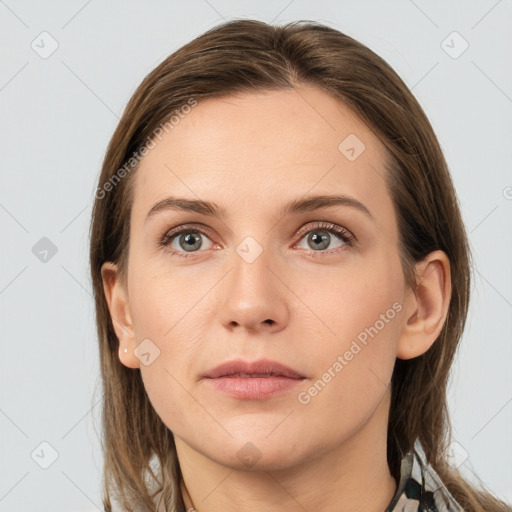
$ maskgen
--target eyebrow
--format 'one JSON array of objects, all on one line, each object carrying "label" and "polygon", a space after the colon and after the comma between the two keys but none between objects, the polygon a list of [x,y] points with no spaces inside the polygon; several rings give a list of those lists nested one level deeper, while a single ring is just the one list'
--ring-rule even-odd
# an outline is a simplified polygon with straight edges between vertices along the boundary
[{"label": "eyebrow", "polygon": [[[282,217],[296,213],[303,213],[313,211],[318,209],[336,206],[346,206],[354,208],[373,218],[372,214],[364,204],[352,197],[344,195],[316,195],[294,200],[287,204],[278,211],[278,215]],[[170,196],[156,203],[149,211],[146,218],[146,221],[156,213],[167,210],[179,210],[189,212],[195,212],[204,215],[222,218],[227,218],[227,210],[219,207],[213,202],[174,197]]]}]

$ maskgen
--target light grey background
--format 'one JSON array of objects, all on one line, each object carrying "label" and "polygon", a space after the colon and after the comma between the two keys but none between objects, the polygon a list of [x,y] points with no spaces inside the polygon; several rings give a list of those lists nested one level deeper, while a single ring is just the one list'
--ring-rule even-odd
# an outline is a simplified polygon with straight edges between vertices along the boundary
[{"label": "light grey background", "polygon": [[[411,88],[428,115],[439,138],[455,180],[476,261],[471,315],[455,367],[449,395],[455,438],[469,455],[461,467],[471,477],[473,470],[496,493],[512,502],[512,269],[512,66],[512,1],[488,1],[305,1],[239,2],[222,0],[158,1],[153,2],[81,0],[48,2],[0,0],[0,92],[2,161],[0,179],[1,272],[0,277],[1,352],[0,357],[0,511],[101,511],[100,488],[102,459],[99,441],[99,402],[98,357],[88,264],[88,230],[94,189],[105,149],[125,104],[143,77],[159,62],[183,44],[224,19],[247,17],[276,22],[309,19],[327,23],[365,43],[389,62]],[[51,240],[58,252],[42,263],[31,250],[43,236]],[[59,456],[46,470],[39,467],[52,462],[53,449]],[[59,44],[55,52],[47,57],[54,41]],[[465,40],[470,46],[459,56]]]}]

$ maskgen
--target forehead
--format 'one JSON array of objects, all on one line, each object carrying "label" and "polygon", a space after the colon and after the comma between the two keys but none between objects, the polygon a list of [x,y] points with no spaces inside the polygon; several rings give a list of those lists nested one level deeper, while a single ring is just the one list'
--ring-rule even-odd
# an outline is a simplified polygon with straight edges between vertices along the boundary
[{"label": "forehead", "polygon": [[308,193],[323,194],[338,192],[352,195],[362,202],[380,202],[382,207],[391,206],[384,180],[386,155],[385,148],[373,132],[342,102],[316,87],[302,86],[296,89],[286,89],[240,94],[219,98],[202,100],[185,115],[171,131],[163,136],[141,161],[135,177],[133,216],[139,216],[147,212],[155,202],[170,194],[193,199],[199,198],[217,202],[223,207],[243,208],[249,198],[254,207],[279,207],[282,203]]}]

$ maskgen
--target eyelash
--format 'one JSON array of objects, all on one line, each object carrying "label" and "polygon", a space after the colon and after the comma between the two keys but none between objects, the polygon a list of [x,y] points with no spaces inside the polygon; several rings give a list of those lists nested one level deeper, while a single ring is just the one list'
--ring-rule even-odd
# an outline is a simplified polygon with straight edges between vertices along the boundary
[{"label": "eyelash", "polygon": [[[326,231],[335,234],[344,242],[344,246],[329,250],[322,250],[316,251],[312,250],[306,251],[313,257],[317,257],[321,255],[336,253],[342,251],[346,248],[353,247],[357,242],[356,237],[346,229],[331,223],[322,221],[317,221],[314,226],[309,226],[308,228],[300,229],[297,234],[299,238],[299,242],[303,237],[311,232],[318,231]],[[163,248],[167,248],[171,255],[187,258],[201,251],[194,251],[189,253],[168,249],[169,246],[176,237],[184,233],[198,233],[213,239],[213,233],[209,230],[203,227],[198,227],[198,225],[185,225],[166,232],[159,242],[159,246]]]}]

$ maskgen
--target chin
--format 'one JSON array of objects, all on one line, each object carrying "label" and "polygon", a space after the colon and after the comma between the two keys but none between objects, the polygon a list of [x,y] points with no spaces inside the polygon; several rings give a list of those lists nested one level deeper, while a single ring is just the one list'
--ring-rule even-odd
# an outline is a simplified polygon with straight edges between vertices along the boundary
[{"label": "chin", "polygon": [[[219,446],[221,450],[213,452],[208,449],[209,454],[205,453],[218,463],[236,470],[259,471],[276,471],[290,468],[300,463],[306,455],[307,449],[299,439],[295,441],[285,430],[279,435],[272,432],[268,438],[266,434],[272,430],[267,429],[263,431],[254,432],[254,436],[249,432],[241,433],[231,438],[225,443],[213,443],[209,446]],[[296,447],[300,445],[300,451]]]}]

